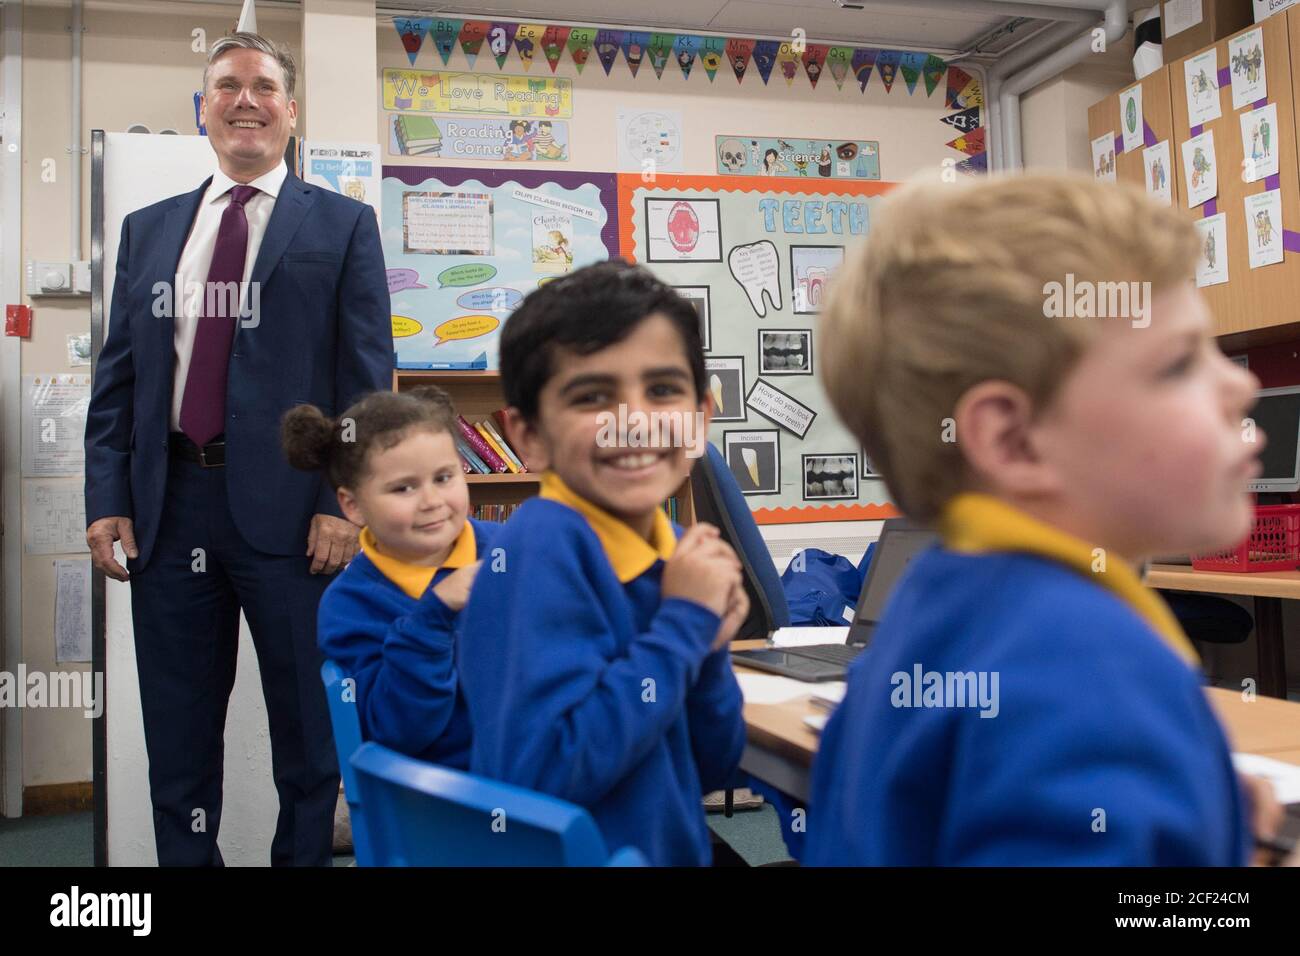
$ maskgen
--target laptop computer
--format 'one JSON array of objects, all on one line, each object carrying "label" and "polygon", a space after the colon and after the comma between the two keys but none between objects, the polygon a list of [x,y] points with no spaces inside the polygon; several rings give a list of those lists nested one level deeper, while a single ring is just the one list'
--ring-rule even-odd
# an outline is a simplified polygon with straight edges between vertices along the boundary
[{"label": "laptop computer", "polygon": [[788,648],[768,648],[733,652],[732,657],[736,663],[810,682],[841,680],[845,677],[848,665],[870,644],[888,599],[907,564],[919,553],[937,540],[936,534],[905,519],[891,519],[885,521],[863,584],[854,613],[854,618],[844,642]]}]

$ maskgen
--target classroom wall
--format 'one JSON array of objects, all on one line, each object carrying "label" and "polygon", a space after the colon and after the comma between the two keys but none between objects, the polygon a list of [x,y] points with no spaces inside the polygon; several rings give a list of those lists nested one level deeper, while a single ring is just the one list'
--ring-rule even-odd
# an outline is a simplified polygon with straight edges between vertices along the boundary
[{"label": "classroom wall", "polygon": [[[840,92],[827,75],[814,91],[801,75],[789,89],[777,75],[765,88],[752,68],[742,87],[724,67],[711,85],[698,65],[687,80],[671,62],[658,80],[647,62],[635,79],[620,59],[607,79],[595,58],[580,77],[566,55],[556,74],[574,78],[576,110],[571,125],[573,163],[536,165],[540,168],[615,169],[614,113],[620,106],[682,110],[687,116],[686,173],[713,173],[713,134],[743,133],[880,139],[883,179],[900,179],[959,155],[937,138],[906,155],[889,144],[918,140],[912,131],[921,122],[945,131],[922,94],[911,97],[897,87],[887,97],[875,76],[864,97],[850,80]],[[191,94],[199,86],[205,54],[191,50],[191,29],[205,27],[210,41],[232,26],[234,7],[160,2],[86,3],[83,45],[83,142],[88,151],[90,129],[124,130],[132,122],[193,133]],[[69,244],[68,180],[69,5],[39,1],[26,4],[24,32],[23,258],[66,256]],[[1087,167],[1086,105],[1125,82],[1094,94],[1098,77],[1081,66],[1025,96],[1024,128],[1027,165]],[[90,780],[90,723],[71,711],[28,710],[23,713],[24,786]],[[66,336],[89,330],[89,300],[34,300],[33,336],[21,345],[23,374],[78,371],[67,365]],[[23,657],[29,669],[53,670],[53,556],[32,556],[22,559]],[[763,528],[776,564],[783,569],[798,547],[819,546],[856,560],[878,532],[878,522],[829,522]],[[301,53],[300,13],[270,8],[258,11],[261,31]],[[377,24],[377,69],[409,65],[390,21]],[[90,161],[83,155],[83,257],[89,258]],[[40,161],[54,157],[59,179],[52,185],[40,182]],[[379,105],[377,75],[375,136],[384,144],[386,117]],[[301,131],[309,117],[301,73],[298,94]],[[435,55],[426,47],[418,62],[428,69]],[[464,58],[457,48],[449,68],[464,69]],[[513,53],[504,73],[523,73]],[[548,66],[540,60],[531,73],[549,76]],[[385,163],[422,162],[384,154]]]}]

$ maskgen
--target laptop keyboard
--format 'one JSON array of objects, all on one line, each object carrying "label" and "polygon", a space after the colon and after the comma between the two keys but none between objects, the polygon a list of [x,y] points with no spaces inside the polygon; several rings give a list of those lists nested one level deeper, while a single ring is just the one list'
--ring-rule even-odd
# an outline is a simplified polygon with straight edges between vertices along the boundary
[{"label": "laptop keyboard", "polygon": [[846,665],[852,662],[863,649],[859,646],[847,644],[829,644],[825,645],[814,645],[788,649],[790,653],[828,663]]}]

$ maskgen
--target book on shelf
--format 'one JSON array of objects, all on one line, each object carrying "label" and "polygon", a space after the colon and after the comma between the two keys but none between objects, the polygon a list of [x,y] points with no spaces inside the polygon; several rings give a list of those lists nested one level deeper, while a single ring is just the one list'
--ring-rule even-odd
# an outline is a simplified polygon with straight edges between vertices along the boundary
[{"label": "book on shelf", "polygon": [[488,444],[477,430],[462,416],[457,415],[457,426],[461,435],[467,444],[488,467],[491,472],[498,473],[508,473],[510,469],[506,463]]},{"label": "book on shelf", "polygon": [[528,470],[524,463],[524,459],[519,456],[504,436],[504,428],[498,428],[491,419],[479,420],[476,427],[480,427],[498,442],[494,446],[501,452],[507,463],[512,465],[517,476]]},{"label": "book on shelf", "polygon": [[509,443],[502,438],[508,433],[505,424],[505,410],[501,409],[491,413],[491,419],[484,420],[483,425],[490,429],[508,454],[512,457],[520,472],[528,472],[529,470],[526,464]]},{"label": "book on shelf", "polygon": [[485,422],[476,422],[472,424],[492,449],[506,464],[511,474],[519,474],[519,469],[513,462],[511,457],[488,429]]},{"label": "book on shelf", "polygon": [[491,470],[486,464],[462,438],[457,436],[456,442],[458,450],[463,460],[469,464],[472,472],[476,474],[490,474]]}]

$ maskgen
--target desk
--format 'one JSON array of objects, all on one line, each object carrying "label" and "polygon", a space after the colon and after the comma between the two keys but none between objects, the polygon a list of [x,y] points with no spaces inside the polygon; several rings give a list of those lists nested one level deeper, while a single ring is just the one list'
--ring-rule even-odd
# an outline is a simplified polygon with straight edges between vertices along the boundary
[{"label": "desk", "polygon": [[1300,571],[1239,573],[1196,571],[1184,565],[1151,565],[1145,580],[1150,587],[1171,590],[1250,596],[1254,598],[1257,653],[1258,693],[1273,697],[1286,698],[1286,669],[1282,623],[1282,600],[1300,600]]},{"label": "desk", "polygon": [[[802,722],[806,715],[825,712],[811,705],[809,697],[802,697],[778,704],[745,704],[744,713],[748,739],[740,764],[742,770],[801,800],[807,800],[810,792],[811,766],[820,738]],[[1261,754],[1300,766],[1300,704],[1260,696],[1247,703],[1237,691],[1211,688],[1206,690],[1212,706],[1223,724],[1232,750]],[[732,647],[737,650],[765,646],[762,641],[737,641]]]}]

